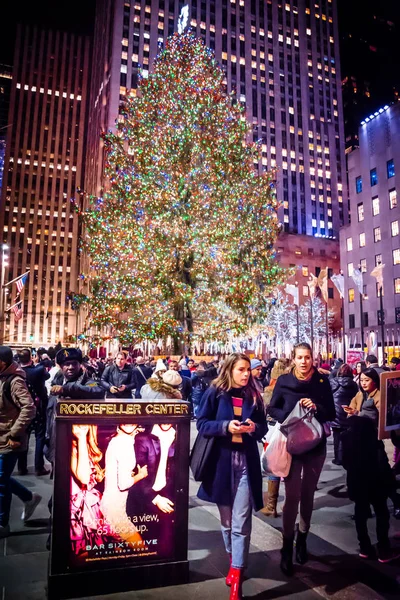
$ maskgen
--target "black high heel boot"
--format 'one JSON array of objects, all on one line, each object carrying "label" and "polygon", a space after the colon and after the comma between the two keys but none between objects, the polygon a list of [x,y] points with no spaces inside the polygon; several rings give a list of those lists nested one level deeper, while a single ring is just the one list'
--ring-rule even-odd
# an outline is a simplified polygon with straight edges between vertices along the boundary
[{"label": "black high heel boot", "polygon": [[289,538],[283,537],[283,545],[281,551],[281,556],[280,567],[282,571],[285,575],[289,576],[293,575],[293,552],[294,534]]},{"label": "black high heel boot", "polygon": [[295,553],[297,564],[304,565],[308,560],[308,555],[306,541],[308,533],[309,532],[303,533],[298,529],[296,540],[296,549]]}]

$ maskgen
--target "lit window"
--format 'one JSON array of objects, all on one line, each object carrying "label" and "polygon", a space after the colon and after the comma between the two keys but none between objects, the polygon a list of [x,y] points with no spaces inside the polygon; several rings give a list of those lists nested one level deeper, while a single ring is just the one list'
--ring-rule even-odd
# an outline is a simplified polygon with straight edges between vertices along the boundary
[{"label": "lit window", "polygon": [[361,176],[360,176],[356,178],[356,192],[357,194],[362,192],[362,180]]},{"label": "lit window", "polygon": [[365,258],[360,260],[360,271],[363,273],[367,272],[367,262]]},{"label": "lit window", "polygon": [[365,233],[360,233],[359,236],[359,247],[365,247]]},{"label": "lit window", "polygon": [[353,274],[353,269],[354,271],[353,263],[348,263],[347,267],[348,275],[350,278]]},{"label": "lit window", "polygon": [[347,238],[346,242],[347,244],[347,251],[352,251],[353,247],[352,240],[352,238]]},{"label": "lit window", "polygon": [[355,294],[354,295],[354,290],[353,288],[349,288],[348,293],[348,301],[350,302],[354,302],[354,298]]},{"label": "lit window", "polygon": [[375,256],[375,266],[377,266],[381,264],[382,264],[382,255],[380,254],[376,255]]},{"label": "lit window", "polygon": [[399,224],[398,220],[391,222],[391,233],[392,237],[397,236],[399,233]]},{"label": "lit window", "polygon": [[370,170],[370,183],[371,187],[377,185],[378,181],[377,171],[376,168]]},{"label": "lit window", "polygon": [[304,297],[308,297],[309,293],[309,290],[308,285],[304,285],[303,288],[303,295]]},{"label": "lit window", "polygon": [[394,160],[392,159],[388,161],[387,162],[387,177],[390,178],[394,176],[395,175]]},{"label": "lit window", "polygon": [[357,206],[358,221],[360,222],[364,220],[364,212],[363,203],[359,203]]},{"label": "lit window", "polygon": [[373,216],[379,215],[380,209],[379,203],[379,199],[380,198],[376,197],[372,199],[372,212]]},{"label": "lit window", "polygon": [[374,237],[374,242],[376,243],[381,241],[381,228],[379,227],[377,227],[373,229]]},{"label": "lit window", "polygon": [[309,275],[309,273],[308,266],[303,266],[302,268],[302,272],[303,276],[308,277]]},{"label": "lit window", "polygon": [[398,249],[393,250],[393,264],[395,265],[400,264],[400,248]]},{"label": "lit window", "polygon": [[394,279],[394,288],[395,294],[400,294],[400,277]]},{"label": "lit window", "polygon": [[396,189],[393,189],[389,191],[389,201],[390,209],[397,207],[397,194]]}]

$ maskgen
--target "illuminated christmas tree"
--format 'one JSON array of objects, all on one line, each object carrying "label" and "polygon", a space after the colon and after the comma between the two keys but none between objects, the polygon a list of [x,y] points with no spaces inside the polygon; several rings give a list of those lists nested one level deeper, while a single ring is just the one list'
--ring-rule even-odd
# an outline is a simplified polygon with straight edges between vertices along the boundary
[{"label": "illuminated christmas tree", "polygon": [[128,98],[123,108],[116,132],[106,134],[108,190],[101,199],[92,198],[88,209],[83,215],[84,234],[83,249],[89,255],[91,294],[89,305],[92,326],[112,326],[122,342],[171,336],[187,343],[194,339],[224,339],[229,332],[242,333],[253,323],[262,320],[268,312],[270,290],[283,282],[286,273],[277,263],[273,246],[280,228],[276,213],[277,203],[274,193],[274,173],[257,173],[261,154],[259,144],[247,141],[252,134],[246,121],[244,108],[225,92],[224,74],[208,48],[190,33],[172,35],[155,61],[153,72],[140,80],[136,96]]}]

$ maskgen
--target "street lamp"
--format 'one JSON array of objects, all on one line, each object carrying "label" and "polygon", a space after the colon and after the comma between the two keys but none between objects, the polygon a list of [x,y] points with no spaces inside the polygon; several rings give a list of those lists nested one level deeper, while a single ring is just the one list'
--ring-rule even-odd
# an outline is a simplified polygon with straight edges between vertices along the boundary
[{"label": "street lamp", "polygon": [[5,295],[7,288],[4,288],[5,278],[5,270],[10,265],[8,261],[9,257],[8,253],[9,247],[6,243],[2,245],[1,262],[1,270],[0,301],[0,337],[1,343],[4,339],[5,312]]}]

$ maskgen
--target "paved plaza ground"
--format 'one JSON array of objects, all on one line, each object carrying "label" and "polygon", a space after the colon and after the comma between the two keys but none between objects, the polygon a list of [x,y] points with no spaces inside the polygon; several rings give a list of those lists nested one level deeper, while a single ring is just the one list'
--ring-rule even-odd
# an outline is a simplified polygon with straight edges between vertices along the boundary
[{"label": "paved plaza ground", "polygon": [[[345,474],[342,468],[332,465],[333,448],[331,438],[328,447],[328,456],[316,494],[312,528],[309,538],[311,560],[303,567],[298,566],[294,577],[288,580],[279,569],[281,538],[281,519],[266,518],[259,514],[254,516],[250,562],[243,588],[245,596],[254,600],[292,599],[301,600],[316,600],[321,597],[344,600],[398,600],[400,596],[400,560],[389,565],[382,565],[374,561],[364,561],[358,558],[355,528],[352,520],[353,506],[346,495]],[[52,481],[47,477],[38,478],[32,475],[19,478],[26,486],[42,495],[43,499],[30,522],[25,527],[20,518],[22,506],[17,498],[13,498],[11,522],[12,536],[0,542],[0,600],[44,600],[46,596],[46,583],[48,560],[46,541],[48,534],[48,515],[47,502],[52,492]],[[230,598],[224,579],[229,564],[223,548],[216,506],[203,504],[195,497],[198,485],[192,479],[190,485],[189,538],[190,582],[186,585],[90,597],[97,600],[197,600],[222,600]],[[398,543],[400,546],[400,522],[392,519],[392,536],[399,535]],[[369,521],[372,539],[375,540],[375,518]],[[282,484],[279,508],[283,500],[283,488]],[[192,423],[192,439],[196,433]],[[30,473],[34,469],[30,463]]]}]

